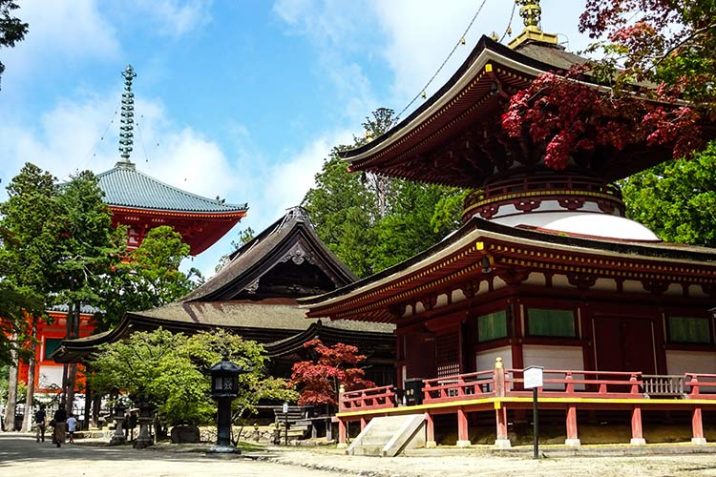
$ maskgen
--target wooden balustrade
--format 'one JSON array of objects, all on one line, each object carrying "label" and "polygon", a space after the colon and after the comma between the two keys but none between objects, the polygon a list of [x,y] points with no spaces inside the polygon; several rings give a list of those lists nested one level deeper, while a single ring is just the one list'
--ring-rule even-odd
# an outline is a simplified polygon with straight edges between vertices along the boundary
[{"label": "wooden balustrade", "polygon": [[[543,386],[539,391],[540,395],[556,397],[571,397],[623,398],[628,397],[683,398],[716,399],[716,374],[687,373],[683,375],[644,375],[638,372],[624,372],[565,370],[544,370]],[[522,389],[523,377],[523,369],[504,369],[498,369],[423,380],[423,404],[505,396],[524,396],[532,393]],[[384,386],[340,393],[339,412],[393,408],[399,405],[395,386]],[[501,383],[504,378],[504,390]]]},{"label": "wooden balustrade", "polygon": [[495,387],[494,370],[442,377],[424,380],[423,397],[423,403],[428,403],[475,398],[490,396],[494,395]]},{"label": "wooden balustrade", "polygon": [[395,387],[391,385],[390,386],[376,387],[353,391],[344,391],[339,394],[339,412],[391,408],[396,406],[396,394]]}]

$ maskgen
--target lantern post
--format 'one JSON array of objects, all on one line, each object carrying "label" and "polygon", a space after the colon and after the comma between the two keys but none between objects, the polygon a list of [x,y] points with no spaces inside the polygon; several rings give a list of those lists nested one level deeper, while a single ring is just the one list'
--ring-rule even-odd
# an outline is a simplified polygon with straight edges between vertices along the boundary
[{"label": "lantern post", "polygon": [[231,414],[231,403],[238,395],[238,376],[248,371],[233,363],[225,356],[221,361],[210,368],[209,372],[211,376],[211,395],[213,399],[217,401],[218,410],[217,413],[217,438],[216,445],[211,448],[209,452],[216,453],[239,453],[239,450],[231,444],[231,427],[232,423]]}]

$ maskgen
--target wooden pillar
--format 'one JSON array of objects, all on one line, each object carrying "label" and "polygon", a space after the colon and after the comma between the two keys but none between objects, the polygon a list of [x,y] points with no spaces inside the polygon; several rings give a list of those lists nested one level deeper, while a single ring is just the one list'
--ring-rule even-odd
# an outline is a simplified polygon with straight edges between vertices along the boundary
[{"label": "wooden pillar", "polygon": [[464,410],[461,406],[457,411],[458,439],[456,443],[457,447],[469,447],[471,444],[469,438],[468,422],[467,415]]},{"label": "wooden pillar", "polygon": [[706,441],[703,430],[702,411],[703,410],[699,407],[693,409],[692,416],[692,436],[691,443],[698,445],[705,445]]},{"label": "wooden pillar", "polygon": [[511,444],[507,434],[507,414],[506,409],[499,398],[504,397],[506,393],[505,382],[505,375],[502,360],[499,356],[496,360],[494,372],[495,390],[495,395],[497,399],[495,403],[496,421],[496,438],[494,447],[498,449],[503,449],[510,448]]},{"label": "wooden pillar", "polygon": [[630,443],[632,445],[644,445],[647,443],[643,437],[642,421],[641,408],[637,406],[632,410],[631,426],[632,430],[632,437]]},{"label": "wooden pillar", "polygon": [[338,448],[347,448],[347,422],[340,418],[338,418]]},{"label": "wooden pillar", "polygon": [[576,406],[568,406],[566,414],[566,425],[567,437],[565,441],[565,445],[569,447],[580,447],[581,443],[578,434],[577,411]]},{"label": "wooden pillar", "polygon": [[431,448],[436,447],[435,434],[434,424],[434,420],[433,416],[428,413],[425,414],[426,428],[426,447]]},{"label": "wooden pillar", "polygon": [[364,417],[361,417],[360,420],[360,426],[361,432],[364,430],[368,423],[368,419]]}]

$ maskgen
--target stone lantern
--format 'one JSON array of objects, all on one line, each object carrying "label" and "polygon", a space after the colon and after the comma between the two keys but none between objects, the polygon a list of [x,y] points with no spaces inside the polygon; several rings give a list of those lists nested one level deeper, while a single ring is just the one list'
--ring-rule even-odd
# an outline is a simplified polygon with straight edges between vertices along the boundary
[{"label": "stone lantern", "polygon": [[238,376],[248,371],[232,362],[225,356],[222,360],[210,368],[209,372],[211,376],[211,397],[217,401],[218,408],[217,417],[217,440],[216,445],[211,448],[209,452],[230,453],[234,453],[239,451],[231,445],[231,401],[238,396]]},{"label": "stone lantern", "polygon": [[126,406],[125,406],[120,399],[115,406],[113,410],[113,415],[112,417],[115,423],[115,430],[112,436],[109,445],[119,445],[125,443],[125,437],[123,428],[123,424],[125,419]]},{"label": "stone lantern", "polygon": [[136,407],[139,409],[138,423],[140,428],[138,437],[134,444],[134,448],[145,448],[153,444],[153,440],[149,430],[154,420],[153,412],[154,410],[154,405],[143,395],[139,395],[135,402]]}]

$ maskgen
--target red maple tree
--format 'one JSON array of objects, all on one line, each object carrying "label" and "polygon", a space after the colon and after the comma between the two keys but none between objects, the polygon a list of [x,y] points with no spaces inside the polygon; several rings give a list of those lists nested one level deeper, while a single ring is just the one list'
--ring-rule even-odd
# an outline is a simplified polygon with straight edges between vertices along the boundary
[{"label": "red maple tree", "polygon": [[365,360],[366,356],[361,354],[356,346],[338,343],[332,346],[325,346],[320,339],[315,339],[305,343],[304,347],[313,351],[316,356],[315,360],[295,362],[292,368],[291,383],[300,390],[299,405],[320,405],[337,406],[338,389],[341,384],[348,390],[371,387],[376,385],[372,382],[364,378],[366,372],[358,366]]}]

